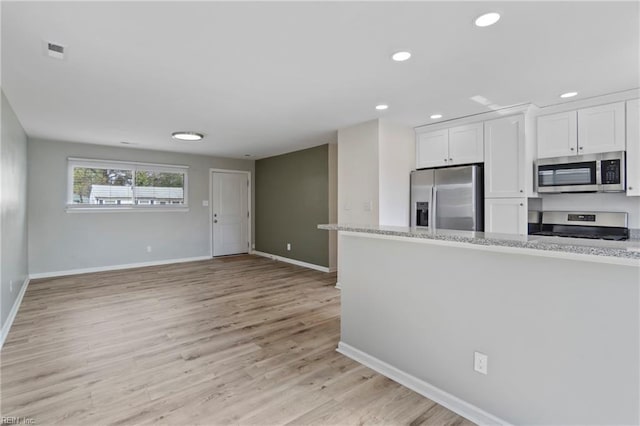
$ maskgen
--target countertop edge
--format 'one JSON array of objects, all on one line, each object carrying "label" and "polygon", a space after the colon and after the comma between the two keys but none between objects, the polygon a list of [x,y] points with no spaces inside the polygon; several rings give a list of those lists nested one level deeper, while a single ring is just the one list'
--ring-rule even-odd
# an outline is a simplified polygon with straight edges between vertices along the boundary
[{"label": "countertop edge", "polygon": [[640,251],[605,247],[607,248],[552,243],[540,241],[520,241],[516,239],[484,238],[456,235],[441,235],[425,232],[416,232],[385,229],[380,229],[350,225],[324,224],[318,225],[318,229],[344,232],[349,234],[407,241],[421,242],[444,245],[460,245],[470,248],[497,251],[507,253],[517,253],[557,258],[640,267]]}]

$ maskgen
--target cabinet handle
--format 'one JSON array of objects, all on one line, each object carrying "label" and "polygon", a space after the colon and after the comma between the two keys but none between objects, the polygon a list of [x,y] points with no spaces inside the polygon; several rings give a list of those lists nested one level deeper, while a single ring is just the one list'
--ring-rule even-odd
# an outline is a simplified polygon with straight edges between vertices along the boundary
[{"label": "cabinet handle", "polygon": [[521,190],[518,191],[521,193],[525,192],[521,189]]},{"label": "cabinet handle", "polygon": [[631,190],[634,188],[630,186],[629,185],[628,189]]},{"label": "cabinet handle", "polygon": [[523,203],[518,204],[521,206],[523,206]]},{"label": "cabinet handle", "polygon": [[444,161],[447,162],[448,161],[445,157]]},{"label": "cabinet handle", "polygon": [[579,147],[579,150],[583,150],[583,147]]},{"label": "cabinet handle", "polygon": [[449,161],[452,161],[452,158],[449,158]]},{"label": "cabinet handle", "polygon": [[573,147],[571,147],[570,150],[573,151],[576,149]]}]

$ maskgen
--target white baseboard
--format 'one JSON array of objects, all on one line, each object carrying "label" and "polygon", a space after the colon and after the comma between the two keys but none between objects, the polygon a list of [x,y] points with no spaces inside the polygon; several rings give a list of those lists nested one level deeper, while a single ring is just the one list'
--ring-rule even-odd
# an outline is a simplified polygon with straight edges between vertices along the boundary
[{"label": "white baseboard", "polygon": [[340,282],[336,282],[335,288],[339,289],[340,291],[342,288]]},{"label": "white baseboard", "polygon": [[305,262],[276,255],[254,250],[250,253],[260,256],[300,266],[316,270],[323,272],[330,272],[330,268]]},{"label": "white baseboard", "polygon": [[473,422],[480,425],[509,425],[509,423],[471,404],[401,370],[351,346],[343,342],[340,342],[336,351],[362,364],[412,390],[428,398]]},{"label": "white baseboard", "polygon": [[0,337],[0,349],[2,348],[17,314],[30,281],[28,276],[23,283],[21,288],[13,305],[7,319],[2,327]]},{"label": "white baseboard", "polygon": [[165,265],[170,264],[206,260],[213,259],[209,256],[200,256],[198,257],[172,259],[126,264],[114,265],[99,267],[86,268],[69,270],[30,274],[29,278],[32,279],[48,278],[89,273],[119,270],[151,266]]}]

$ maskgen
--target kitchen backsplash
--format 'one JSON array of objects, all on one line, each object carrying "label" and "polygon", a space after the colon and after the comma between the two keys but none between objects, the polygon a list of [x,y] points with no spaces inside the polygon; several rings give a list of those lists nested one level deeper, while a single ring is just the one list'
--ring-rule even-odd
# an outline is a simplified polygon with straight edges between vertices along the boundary
[{"label": "kitchen backsplash", "polygon": [[628,197],[623,193],[568,193],[566,194],[546,194],[541,197],[542,202],[542,206],[541,210],[567,210],[590,211],[606,211],[627,212],[629,215],[629,228],[640,229],[640,197]]}]

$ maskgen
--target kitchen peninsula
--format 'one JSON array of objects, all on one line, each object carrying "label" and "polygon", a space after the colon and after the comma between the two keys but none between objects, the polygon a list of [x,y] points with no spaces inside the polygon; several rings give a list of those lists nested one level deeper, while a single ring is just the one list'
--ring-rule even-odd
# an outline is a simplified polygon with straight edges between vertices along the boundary
[{"label": "kitchen peninsula", "polygon": [[[640,420],[640,243],[636,241],[618,242],[491,234],[441,230],[433,231],[399,227],[320,225],[321,229],[340,231],[339,267],[342,292],[342,327],[339,351],[478,423],[551,424],[638,424]],[[487,356],[486,375],[474,370],[475,352]]]}]

